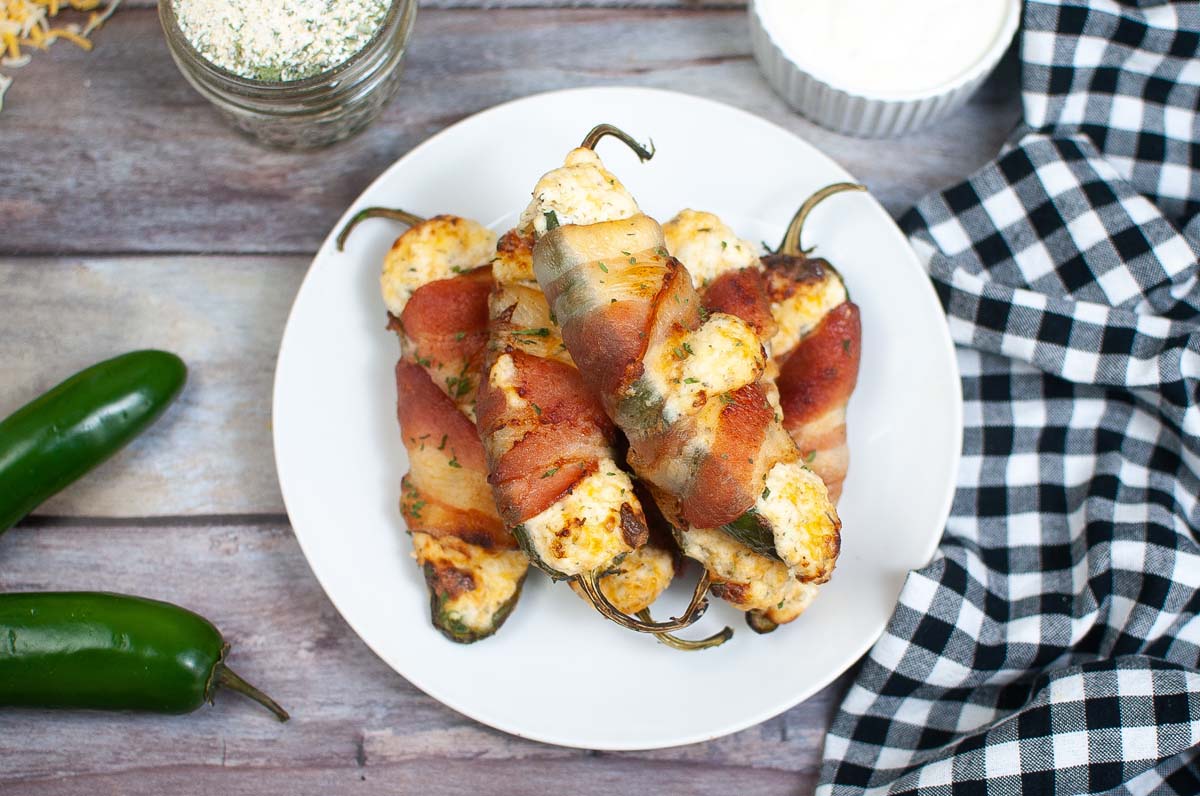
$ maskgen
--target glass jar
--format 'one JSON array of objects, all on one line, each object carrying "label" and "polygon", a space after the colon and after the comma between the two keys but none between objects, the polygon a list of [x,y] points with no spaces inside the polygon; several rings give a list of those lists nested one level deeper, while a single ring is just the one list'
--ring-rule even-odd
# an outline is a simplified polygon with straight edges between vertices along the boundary
[{"label": "glass jar", "polygon": [[192,46],[179,27],[171,0],[158,0],[159,14],[171,55],[188,82],[217,108],[236,128],[269,145],[292,150],[325,146],[358,132],[374,119],[398,90],[406,47],[416,13],[417,0],[393,0],[377,31],[364,47],[344,62],[314,76],[299,80],[276,82],[241,77],[208,61]]}]

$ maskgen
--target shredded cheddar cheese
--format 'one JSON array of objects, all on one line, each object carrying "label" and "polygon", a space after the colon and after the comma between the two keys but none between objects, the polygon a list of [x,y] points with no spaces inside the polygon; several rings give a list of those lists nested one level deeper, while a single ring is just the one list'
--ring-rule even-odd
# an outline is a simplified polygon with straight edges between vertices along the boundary
[{"label": "shredded cheddar cheese", "polygon": [[[99,10],[102,0],[50,0],[0,0],[0,66],[15,68],[23,66],[31,60],[29,50],[44,50],[60,39],[68,41],[89,52],[93,45],[89,36],[109,18],[119,5],[120,0],[109,0],[103,10]],[[65,7],[89,15],[86,22],[57,25],[51,22]],[[0,74],[0,109],[2,109],[4,94],[14,80],[10,77]]]}]

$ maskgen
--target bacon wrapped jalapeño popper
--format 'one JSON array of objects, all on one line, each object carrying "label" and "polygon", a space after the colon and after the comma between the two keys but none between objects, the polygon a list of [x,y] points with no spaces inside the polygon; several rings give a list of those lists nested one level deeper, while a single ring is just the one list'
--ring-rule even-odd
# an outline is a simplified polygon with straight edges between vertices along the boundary
[{"label": "bacon wrapped jalape\u00f1o popper", "polygon": [[[488,458],[491,482],[500,514],[532,561],[556,579],[567,579],[602,615],[628,628],[644,632],[663,633],[688,626],[704,612],[707,580],[703,579],[683,616],[663,623],[629,616],[644,611],[669,583],[673,572],[669,551],[645,547],[649,534],[643,508],[617,451],[617,431],[589,390],[562,342],[556,321],[534,278],[532,266],[533,229],[525,223],[502,237],[494,260],[495,286],[490,301],[490,341],[480,388],[478,427]],[[585,152],[608,131],[599,130],[585,142]]]},{"label": "bacon wrapped jalape\u00f1o popper", "polygon": [[753,328],[734,315],[704,312],[687,269],[667,252],[659,224],[640,212],[635,201],[589,149],[573,150],[564,166],[543,176],[523,217],[539,235],[534,252],[535,273],[562,327],[564,342],[589,386],[630,441],[629,463],[651,486],[668,519],[679,529],[717,529],[758,553],[782,561],[801,583],[820,583],[829,579],[838,550],[840,522],[822,480],[805,468],[799,451],[783,428],[762,381],[767,356]]},{"label": "bacon wrapped jalape\u00f1o popper", "polygon": [[[768,351],[767,382],[779,381],[767,391],[771,402],[782,410],[784,424],[802,452],[807,465],[825,480],[835,503],[846,472],[845,407],[857,376],[861,337],[855,305],[849,303],[839,276],[823,261],[808,260],[799,249],[799,232],[808,214],[817,203],[836,192],[861,189],[861,185],[839,184],[818,192],[798,212],[779,251],[760,260],[753,244],[740,239],[717,215],[691,210],[682,211],[663,226],[668,249],[685,263],[700,284],[705,309],[737,315],[756,329]],[[816,584],[802,583],[780,563],[709,531],[680,535],[685,554],[698,560],[713,575],[713,592],[748,613],[748,624],[761,633],[798,618],[817,594]],[[821,331],[838,328],[837,346],[810,347]],[[848,325],[837,320],[842,314],[854,321]],[[819,430],[810,428],[811,418],[818,418]],[[781,360],[788,376],[779,379]],[[807,350],[821,355],[796,356]],[[832,382],[837,388],[815,388]]]},{"label": "bacon wrapped jalape\u00f1o popper", "polygon": [[841,183],[828,186],[810,197],[794,216],[779,248],[759,259],[752,244],[742,240],[714,214],[685,209],[663,227],[668,249],[691,269],[701,283],[704,306],[708,311],[734,314],[752,325],[764,341],[768,355],[768,373],[775,379],[784,425],[802,453],[806,464],[823,479],[834,502],[838,501],[849,464],[845,409],[857,382],[861,350],[861,326],[858,306],[851,301],[841,276],[827,260],[809,257],[799,244],[806,218],[821,201],[840,192],[866,190],[857,184]]},{"label": "bacon wrapped jalape\u00f1o popper", "polygon": [[499,518],[488,486],[485,456],[474,425],[476,387],[487,337],[487,300],[492,284],[490,267],[477,265],[491,259],[495,236],[471,220],[445,215],[425,220],[400,212],[373,208],[356,217],[339,238],[339,247],[354,224],[369,216],[388,216],[413,225],[394,244],[385,259],[380,283],[391,327],[399,336],[402,356],[396,367],[398,417],[411,468],[402,480],[401,511],[412,537],[415,558],[423,570],[430,593],[433,624],[452,641],[470,643],[489,636],[501,626],[517,602],[529,563]]}]

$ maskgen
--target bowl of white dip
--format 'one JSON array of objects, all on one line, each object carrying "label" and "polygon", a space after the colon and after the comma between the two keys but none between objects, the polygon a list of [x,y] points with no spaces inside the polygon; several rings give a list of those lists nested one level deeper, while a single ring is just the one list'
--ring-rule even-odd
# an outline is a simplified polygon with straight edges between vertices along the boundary
[{"label": "bowl of white dip", "polygon": [[794,109],[823,126],[852,135],[867,137],[894,137],[934,124],[965,103],[1001,60],[1019,25],[1021,0],[752,0],[749,10],[751,37],[756,58],[769,83]]}]

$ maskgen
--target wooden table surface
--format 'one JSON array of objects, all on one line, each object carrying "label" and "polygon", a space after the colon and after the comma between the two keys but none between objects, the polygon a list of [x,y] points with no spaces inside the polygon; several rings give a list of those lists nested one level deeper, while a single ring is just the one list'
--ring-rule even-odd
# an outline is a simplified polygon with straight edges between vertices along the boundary
[{"label": "wooden table surface", "polygon": [[0,539],[0,589],[115,589],[184,604],[211,618],[233,642],[237,670],[285,703],[295,718],[284,726],[236,695],[188,717],[1,712],[0,792],[27,794],[293,793],[619,793],[642,785],[662,794],[791,794],[811,792],[817,777],[823,733],[848,679],[760,726],[709,743],[652,752],[602,753],[558,748],[508,736],[464,718],[421,693],[377,659],[344,623],[315,581],[292,535],[278,489],[271,450],[270,401],[275,355],[288,309],[313,252],[343,209],[382,169],[429,135],[490,105],[541,91],[587,85],[655,86],[702,94],[754,112],[808,139],[855,174],[897,215],[923,194],[964,176],[992,157],[1017,120],[1019,104],[1011,57],[965,110],[941,127],[897,141],[862,141],[827,132],[792,114],[762,80],[752,57],[742,8],[665,0],[617,0],[621,8],[558,7],[561,0],[517,0],[518,8],[482,8],[455,2],[426,7],[418,15],[403,88],[380,120],[358,137],[318,153],[267,151],[234,134],[184,81],[169,58],[150,0],[126,0],[87,55],[62,44],[15,71],[0,125],[0,417],[87,364],[130,349],[154,346],[176,351],[190,364],[191,378],[182,398],[148,434]]}]

